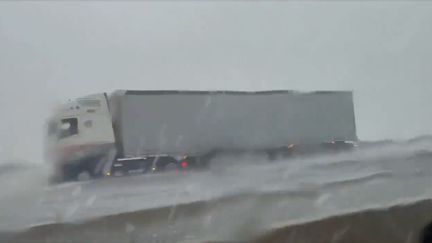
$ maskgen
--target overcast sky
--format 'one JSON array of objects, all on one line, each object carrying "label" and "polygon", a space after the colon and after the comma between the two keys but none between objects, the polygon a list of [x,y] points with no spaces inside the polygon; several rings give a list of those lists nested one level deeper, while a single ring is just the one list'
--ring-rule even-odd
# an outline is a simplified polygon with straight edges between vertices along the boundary
[{"label": "overcast sky", "polygon": [[35,2],[0,2],[0,159],[22,158],[41,162],[43,123],[54,103],[86,94],[124,89],[226,89],[249,90],[273,89],[326,90],[354,90],[358,134],[360,139],[371,140],[391,138],[401,139],[432,133],[431,119],[432,115],[432,2],[336,2],[210,2],[169,2],[117,2],[107,1]]}]

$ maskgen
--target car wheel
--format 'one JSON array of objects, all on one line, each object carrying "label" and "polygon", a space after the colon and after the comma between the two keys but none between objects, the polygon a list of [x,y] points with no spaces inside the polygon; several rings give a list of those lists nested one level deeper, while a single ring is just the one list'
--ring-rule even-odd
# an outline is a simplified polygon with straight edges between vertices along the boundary
[{"label": "car wheel", "polygon": [[173,171],[178,170],[178,167],[176,163],[169,163],[164,166],[164,171]]}]

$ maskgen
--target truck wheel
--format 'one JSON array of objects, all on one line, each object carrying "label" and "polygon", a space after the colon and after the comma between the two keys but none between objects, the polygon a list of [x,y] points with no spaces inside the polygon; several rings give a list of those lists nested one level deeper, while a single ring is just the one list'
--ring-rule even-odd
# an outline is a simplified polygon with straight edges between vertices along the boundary
[{"label": "truck wheel", "polygon": [[75,181],[77,180],[79,173],[79,168],[76,166],[72,164],[65,164],[67,165],[63,165],[60,172],[59,171],[58,177],[62,182]]}]

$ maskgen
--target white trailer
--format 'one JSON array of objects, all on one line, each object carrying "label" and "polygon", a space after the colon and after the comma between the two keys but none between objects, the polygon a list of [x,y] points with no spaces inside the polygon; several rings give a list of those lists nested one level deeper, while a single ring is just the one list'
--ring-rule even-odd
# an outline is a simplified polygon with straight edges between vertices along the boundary
[{"label": "white trailer", "polygon": [[[139,161],[138,165],[152,164],[141,169],[145,171],[163,168],[168,165],[172,166],[185,167],[190,164],[196,165],[215,151],[258,151],[270,153],[282,148],[290,149],[294,146],[309,146],[357,140],[352,91],[319,91],[315,92],[273,91],[246,92],[240,91],[150,91],[120,90],[109,95],[93,95],[77,99],[69,103],[51,119],[51,124],[58,124],[58,129],[51,133],[51,153],[55,151],[56,164],[63,170],[68,166],[74,168],[74,175],[87,170],[92,175],[111,173],[113,166],[107,162],[114,161],[114,167],[124,167],[125,161]],[[74,135],[68,136],[59,136],[59,130],[68,133],[72,126]]]}]

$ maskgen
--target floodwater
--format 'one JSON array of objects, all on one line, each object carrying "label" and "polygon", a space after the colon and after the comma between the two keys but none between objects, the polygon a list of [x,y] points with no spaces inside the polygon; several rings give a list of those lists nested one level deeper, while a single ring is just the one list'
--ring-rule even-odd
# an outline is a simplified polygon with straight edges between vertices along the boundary
[{"label": "floodwater", "polygon": [[231,240],[251,240],[275,229],[345,214],[367,212],[372,209],[386,210],[395,205],[403,205],[419,202],[432,198],[432,141],[426,139],[417,141],[381,144],[366,144],[354,152],[329,156],[288,160],[269,163],[260,158],[226,158],[222,166],[215,166],[209,171],[183,173],[179,172],[110,178],[91,181],[48,185],[47,180],[49,169],[41,166],[22,165],[15,168],[9,168],[0,174],[0,190],[3,194],[0,199],[0,229],[5,237],[13,237],[9,234],[31,229],[16,239],[49,242],[197,242]]}]

